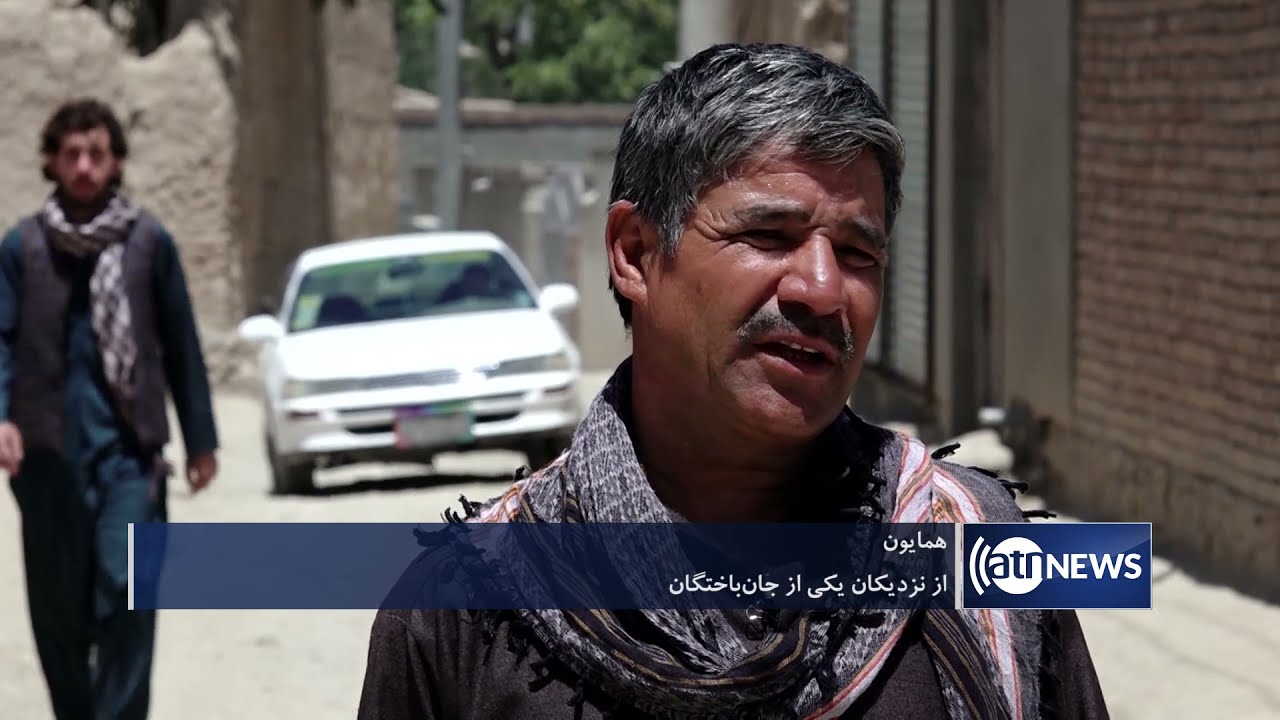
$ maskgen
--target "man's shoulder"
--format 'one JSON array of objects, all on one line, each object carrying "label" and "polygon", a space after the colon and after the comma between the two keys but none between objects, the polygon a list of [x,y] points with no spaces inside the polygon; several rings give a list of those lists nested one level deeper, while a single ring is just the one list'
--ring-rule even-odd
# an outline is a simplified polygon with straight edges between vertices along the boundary
[{"label": "man's shoulder", "polygon": [[388,643],[408,642],[418,650],[436,649],[440,643],[455,647],[472,623],[467,611],[447,609],[429,609],[405,607],[385,607],[376,611],[372,625],[372,632],[375,642]]},{"label": "man's shoulder", "polygon": [[993,522],[1023,522],[1025,518],[1014,497],[1018,483],[1001,477],[995,472],[946,460],[948,450],[955,451],[953,447],[931,453],[926,445],[912,435],[891,427],[871,423],[850,411],[847,415],[846,432],[852,433],[845,440],[854,446],[869,449],[901,473],[903,463],[910,463],[912,468],[918,468],[921,461],[933,462],[933,466],[954,480],[970,496],[976,501],[984,517]]},{"label": "man's shoulder", "polygon": [[172,246],[174,242],[172,234],[168,228],[158,216],[144,207],[139,207],[135,222],[138,228],[145,231],[145,236],[159,246]]},{"label": "man's shoulder", "polygon": [[38,229],[38,215],[33,213],[21,217],[6,229],[3,236],[0,240],[0,249],[6,252],[21,252],[24,236],[33,229]]},{"label": "man's shoulder", "polygon": [[4,238],[8,239],[9,237],[16,236],[30,229],[39,227],[39,213],[33,212],[22,215],[15,220],[5,229]]},{"label": "man's shoulder", "polygon": [[24,222],[21,221],[6,228],[2,237],[0,237],[0,245],[9,246],[21,243],[21,239],[24,228]]},{"label": "man's shoulder", "polygon": [[477,664],[484,654],[485,638],[483,619],[468,610],[401,607],[384,607],[376,612],[370,630],[370,651],[384,663],[399,664],[405,662],[431,668],[433,673],[442,673],[451,667],[455,673],[475,669],[468,666]]},{"label": "man's shoulder", "polygon": [[[551,654],[528,623],[511,610],[382,609],[374,616],[365,684],[368,689],[360,717],[425,717],[421,714],[399,712],[406,704],[430,706],[434,711],[426,717],[473,718],[508,717],[537,718],[581,717],[585,720],[597,720],[603,716],[601,706],[612,702],[593,690],[585,691],[577,676]],[[385,690],[398,687],[407,673],[413,678],[414,688]]]},{"label": "man's shoulder", "polygon": [[968,466],[944,460],[934,460],[935,465],[958,483],[978,504],[984,518],[989,522],[1026,522],[1027,520],[1016,501],[1016,489],[1019,485],[1014,481],[1000,477],[998,473],[982,468]]}]

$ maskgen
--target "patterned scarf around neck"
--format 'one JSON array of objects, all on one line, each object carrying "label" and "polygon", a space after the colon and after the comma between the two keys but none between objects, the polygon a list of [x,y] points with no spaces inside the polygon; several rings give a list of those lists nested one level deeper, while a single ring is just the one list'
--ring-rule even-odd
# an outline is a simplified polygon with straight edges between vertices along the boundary
[{"label": "patterned scarf around neck", "polygon": [[131,416],[134,387],[134,371],[137,353],[129,302],[126,294],[123,261],[127,237],[138,217],[139,209],[117,193],[110,200],[104,210],[87,223],[76,225],[68,219],[56,196],[51,196],[42,207],[40,215],[49,242],[55,249],[76,258],[97,258],[90,281],[91,318],[101,357],[105,376],[118,405],[127,418]]},{"label": "patterned scarf around neck", "polygon": [[[782,625],[744,633],[742,611],[700,610],[589,611],[519,610],[520,619],[556,657],[587,683],[653,717],[839,718],[871,685],[914,614],[908,610],[801,612]],[[630,390],[630,360],[621,366],[591,406],[568,451],[544,469],[517,482],[505,495],[470,512],[472,522],[552,522],[671,523],[674,517],[653,492],[635,453],[626,422]],[[952,718],[1020,718],[1033,716],[1039,700],[1024,657],[1016,656],[1010,615],[1003,611],[947,611],[925,611],[921,626]],[[923,443],[871,427],[846,412],[832,428],[848,462],[866,466],[866,457],[857,449],[870,430],[894,450],[876,463],[872,484],[887,506],[890,523],[979,522],[985,518],[979,500],[931,459]],[[618,566],[645,566],[656,553],[620,544]],[[854,482],[858,475],[845,471],[838,480]],[[659,635],[661,642],[636,640]]]}]

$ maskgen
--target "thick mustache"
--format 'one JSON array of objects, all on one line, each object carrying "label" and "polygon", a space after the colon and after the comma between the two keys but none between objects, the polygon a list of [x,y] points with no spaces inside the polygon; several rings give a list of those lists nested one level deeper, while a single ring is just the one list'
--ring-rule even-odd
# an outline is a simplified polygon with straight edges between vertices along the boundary
[{"label": "thick mustache", "polygon": [[770,334],[783,333],[802,335],[828,342],[836,351],[840,363],[848,361],[852,356],[854,351],[854,339],[851,332],[837,319],[828,317],[820,317],[810,314],[792,313],[792,317],[770,308],[763,308],[741,325],[739,336],[744,342],[752,343]]}]

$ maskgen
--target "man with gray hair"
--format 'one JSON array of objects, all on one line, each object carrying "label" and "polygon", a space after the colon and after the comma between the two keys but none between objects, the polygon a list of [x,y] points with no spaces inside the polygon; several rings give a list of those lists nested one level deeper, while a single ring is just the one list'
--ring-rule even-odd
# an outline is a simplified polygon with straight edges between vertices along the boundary
[{"label": "man with gray hair", "polygon": [[[877,95],[857,74],[807,49],[780,45],[719,45],[697,54],[644,91],[622,130],[606,231],[610,283],[634,349],[595,399],[566,452],[489,504],[463,503],[470,522],[708,523],[803,522],[1023,522],[1008,483],[931,456],[918,441],[863,422],[846,407],[876,322],[906,151]],[[512,717],[805,718],[975,718],[1106,717],[1106,709],[1076,617],[1071,612],[927,610],[876,614],[844,609],[831,612],[533,610],[467,613],[384,608],[373,625],[360,717],[391,719]]]}]

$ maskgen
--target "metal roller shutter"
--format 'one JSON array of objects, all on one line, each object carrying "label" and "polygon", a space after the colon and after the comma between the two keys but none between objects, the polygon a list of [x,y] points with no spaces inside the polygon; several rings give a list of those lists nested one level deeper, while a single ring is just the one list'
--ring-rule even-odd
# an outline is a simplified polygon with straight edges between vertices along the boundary
[{"label": "metal roller shutter", "polygon": [[[885,100],[885,66],[884,57],[885,5],[884,0],[858,0],[854,5],[855,18],[853,25],[854,39],[852,57],[852,66]],[[866,357],[867,363],[878,364],[883,360],[884,328],[884,310],[872,336]]]},{"label": "metal roller shutter", "polygon": [[889,4],[888,103],[895,122],[906,142],[908,159],[902,182],[904,198],[890,245],[890,261],[886,279],[887,289],[886,326],[888,367],[905,379],[921,387],[929,386],[930,300],[930,215],[929,211],[931,84],[931,3],[927,0],[894,0]]}]

